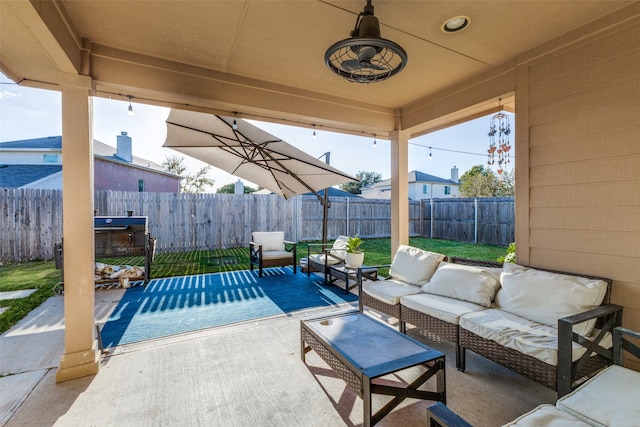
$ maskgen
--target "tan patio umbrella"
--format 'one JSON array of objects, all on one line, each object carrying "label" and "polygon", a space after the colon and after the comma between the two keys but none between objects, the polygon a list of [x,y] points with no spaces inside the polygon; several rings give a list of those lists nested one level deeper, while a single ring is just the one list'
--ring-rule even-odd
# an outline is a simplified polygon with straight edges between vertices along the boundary
[{"label": "tan patio umbrella", "polygon": [[[172,109],[167,120],[167,136],[164,146],[205,162],[238,177],[243,178],[286,198],[299,194],[313,192],[324,205],[329,201],[319,196],[318,191],[338,184],[358,180],[300,150],[284,141],[243,120],[203,113]],[[326,241],[326,214],[323,225],[323,241]]]}]

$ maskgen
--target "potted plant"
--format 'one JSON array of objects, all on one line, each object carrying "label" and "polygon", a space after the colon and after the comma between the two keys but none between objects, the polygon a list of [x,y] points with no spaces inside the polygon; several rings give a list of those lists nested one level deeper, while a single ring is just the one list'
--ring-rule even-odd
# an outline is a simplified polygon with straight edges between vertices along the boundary
[{"label": "potted plant", "polygon": [[346,245],[346,250],[345,263],[348,268],[356,268],[360,267],[363,263],[364,257],[364,253],[360,249],[361,245],[363,244],[363,240],[357,235],[354,237],[348,237]]}]

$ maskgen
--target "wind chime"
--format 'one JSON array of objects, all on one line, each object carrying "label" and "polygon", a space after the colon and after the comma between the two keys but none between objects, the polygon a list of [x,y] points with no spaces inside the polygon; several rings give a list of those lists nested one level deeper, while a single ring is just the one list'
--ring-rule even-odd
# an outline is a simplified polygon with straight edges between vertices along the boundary
[{"label": "wind chime", "polygon": [[499,112],[490,118],[490,128],[488,134],[490,140],[490,144],[488,150],[488,158],[487,165],[494,166],[496,162],[498,163],[497,172],[500,176],[504,172],[507,164],[510,163],[509,154],[511,147],[509,139],[509,136],[511,132],[510,125],[510,121],[508,116],[502,112],[501,97],[499,100]]}]

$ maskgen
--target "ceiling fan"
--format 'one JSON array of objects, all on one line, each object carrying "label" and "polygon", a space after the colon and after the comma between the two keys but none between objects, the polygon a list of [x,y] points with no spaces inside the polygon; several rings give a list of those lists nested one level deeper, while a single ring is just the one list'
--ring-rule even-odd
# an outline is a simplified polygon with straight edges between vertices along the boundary
[{"label": "ceiling fan", "polygon": [[406,65],[408,58],[404,49],[397,44],[381,37],[379,21],[374,15],[374,9],[371,0],[367,0],[364,10],[358,14],[355,27],[350,34],[350,38],[342,40],[329,47],[325,54],[325,62],[329,69],[349,81],[360,83],[368,83],[385,80],[401,71]]}]

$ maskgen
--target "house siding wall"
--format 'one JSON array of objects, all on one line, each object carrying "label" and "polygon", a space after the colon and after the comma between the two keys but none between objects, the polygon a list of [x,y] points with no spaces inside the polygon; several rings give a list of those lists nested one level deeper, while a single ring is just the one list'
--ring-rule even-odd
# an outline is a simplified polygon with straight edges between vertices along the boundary
[{"label": "house siding wall", "polygon": [[94,164],[94,190],[108,190],[131,191],[137,192],[139,180],[145,180],[145,186],[144,191],[149,192],[168,192],[179,193],[179,179],[142,169],[136,168],[113,162],[99,159],[95,159]]},{"label": "house siding wall", "polygon": [[[528,224],[516,215],[516,223],[529,247],[518,247],[519,256],[533,266],[604,276],[613,279],[612,302],[624,306],[624,325],[635,330],[640,329],[640,125],[640,18],[636,17],[616,28],[611,28],[521,66],[522,76],[528,75],[527,85],[519,85],[516,98],[525,90],[527,102],[518,104],[519,124],[528,123],[528,135],[518,141],[523,143],[517,150],[527,149],[528,169],[515,172],[528,183]],[[527,199],[521,199],[516,193],[516,204]]]}]

